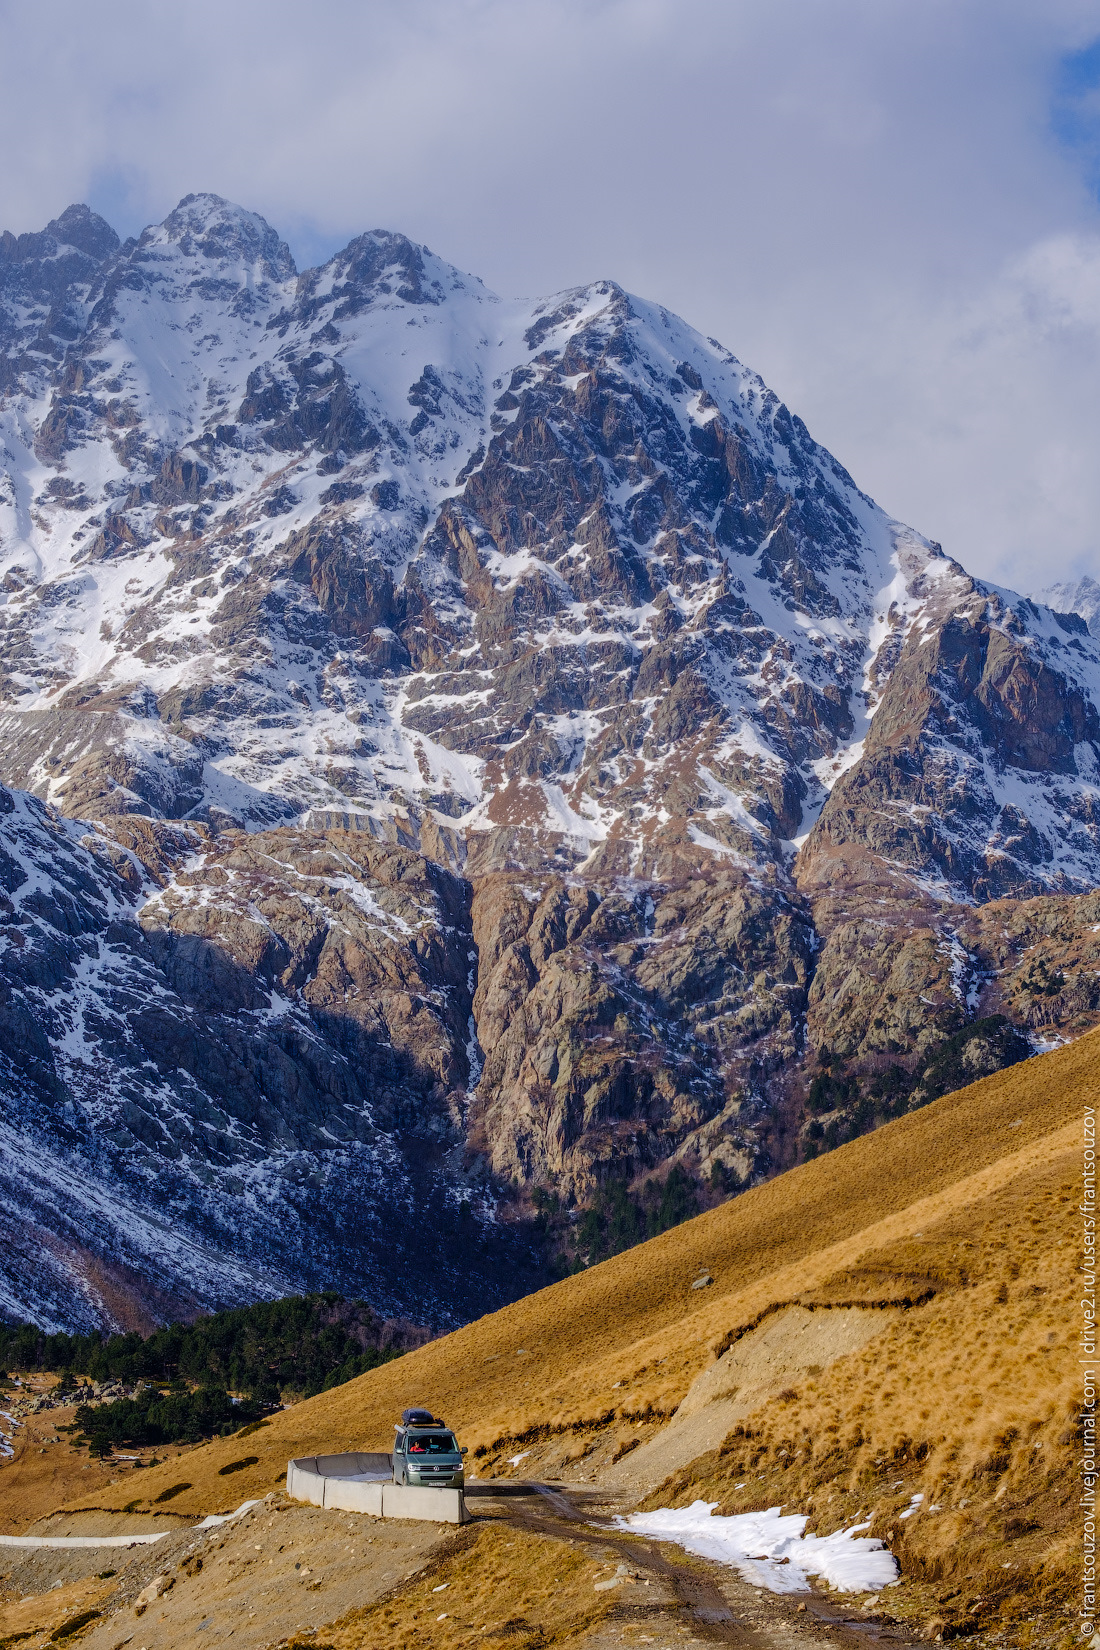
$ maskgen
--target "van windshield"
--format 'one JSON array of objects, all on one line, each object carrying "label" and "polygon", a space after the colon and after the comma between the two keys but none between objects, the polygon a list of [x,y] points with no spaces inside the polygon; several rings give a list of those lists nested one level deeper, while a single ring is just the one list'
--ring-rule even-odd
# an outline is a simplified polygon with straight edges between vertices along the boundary
[{"label": "van windshield", "polygon": [[458,1454],[458,1447],[453,1435],[448,1432],[438,1433],[417,1433],[409,1434],[405,1450],[409,1454]]}]

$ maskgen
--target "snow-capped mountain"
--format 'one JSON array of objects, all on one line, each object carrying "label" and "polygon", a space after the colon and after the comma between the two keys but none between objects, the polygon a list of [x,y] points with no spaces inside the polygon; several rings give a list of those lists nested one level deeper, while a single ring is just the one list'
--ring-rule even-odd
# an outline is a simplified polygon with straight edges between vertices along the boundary
[{"label": "snow-capped mountain", "polygon": [[[373,231],[303,275],[273,229],[255,215],[206,194],[124,245],[86,208],[72,207],[41,234],[0,241],[0,776],[71,818],[99,822],[98,839],[132,855],[140,821],[176,821],[187,852],[150,854],[129,915],[161,970],[198,941],[252,991],[245,1042],[283,1027],[297,1071],[318,1036],[342,1060],[351,1034],[398,1060],[387,1141],[411,1127],[519,1182],[551,1182],[567,1199],[671,1157],[742,1178],[765,1162],[774,1088],[824,1041],[833,957],[854,980],[852,922],[888,919],[895,948],[930,935],[912,986],[940,1038],[972,1019],[980,967],[954,916],[993,897],[1080,893],[1100,883],[1100,651],[1082,618],[973,580],[938,547],[885,515],[762,382],[723,347],[608,280],[537,302],[505,301],[404,236]],[[75,1067],[54,1073],[89,1142],[118,1134],[113,1173],[124,1187],[141,1132],[110,1122]],[[354,916],[356,965],[321,966],[300,932],[343,933]],[[415,911],[378,904],[387,877],[425,884]],[[94,1068],[95,1038],[53,1037]],[[374,1112],[357,1175],[382,1153]],[[265,1186],[278,1152],[260,1131]],[[327,1164],[324,1124],[307,1149]],[[342,1102],[366,1118],[373,1098]]]},{"label": "snow-capped mountain", "polygon": [[1061,613],[1076,613],[1085,620],[1091,634],[1096,635],[1100,627],[1100,583],[1086,575],[1075,581],[1066,581],[1054,584],[1035,593],[1034,600]]},{"label": "snow-capped mountain", "polygon": [[[297,276],[287,248],[257,216],[200,195],[125,247],[76,207],[13,261],[4,419],[3,638],[7,773],[73,813],[146,812],[253,826],[328,812],[485,835],[501,824],[561,838],[569,855],[636,870],[659,863],[666,842],[704,838],[754,862],[804,835],[838,779],[862,760],[870,717],[908,642],[967,612],[968,634],[1003,638],[1001,669],[1053,668],[1088,703],[1096,651],[1018,598],[978,584],[918,535],[887,518],[750,371],[672,316],[605,282],[537,304],[508,303],[399,235],[363,235],[322,269]],[[1092,780],[1090,760],[1015,752],[1008,781],[982,773],[984,837],[968,816],[957,881],[1093,882],[1098,849],[1089,829],[1005,870],[1005,814],[1056,786],[1058,808]],[[944,688],[964,723],[941,731],[951,754],[984,749],[980,706],[1000,693],[982,657]],[[108,256],[90,282],[86,254],[55,239],[71,221]],[[54,303],[46,316],[29,300],[47,267]],[[56,313],[78,332],[57,365]],[[1070,745],[1089,747],[1085,711]]]}]

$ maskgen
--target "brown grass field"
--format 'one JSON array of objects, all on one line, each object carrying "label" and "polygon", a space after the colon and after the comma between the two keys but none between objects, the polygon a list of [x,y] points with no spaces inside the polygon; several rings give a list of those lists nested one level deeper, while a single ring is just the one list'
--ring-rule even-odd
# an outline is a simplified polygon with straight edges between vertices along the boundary
[{"label": "brown grass field", "polygon": [[[1074,1418],[1077,1413],[1077,1243],[1082,1111],[1100,1097],[1100,1031],[936,1102],[613,1259],[507,1307],[336,1390],[287,1409],[245,1440],[221,1440],[77,1498],[73,1507],[149,1509],[159,1491],[182,1480],[191,1486],[171,1501],[172,1513],[206,1515],[270,1493],[283,1481],[288,1456],[389,1446],[394,1419],[407,1404],[426,1404],[459,1431],[477,1475],[509,1475],[508,1456],[527,1454],[518,1473],[596,1481],[618,1456],[621,1505],[629,1502],[628,1450],[657,1436],[697,1376],[753,1346],[776,1315],[799,1303],[825,1328],[841,1305],[878,1315],[859,1349],[798,1367],[797,1378],[782,1386],[779,1364],[765,1396],[709,1448],[666,1465],[660,1485],[637,1476],[633,1498],[651,1506],[682,1505],[703,1495],[725,1512],[779,1505],[807,1513],[822,1534],[865,1516],[900,1558],[906,1579],[892,1607],[930,1638],[979,1633],[1012,1645],[1072,1643],[1069,1608],[1079,1552]],[[342,1647],[391,1642],[389,1621],[374,1612],[369,1635],[349,1616],[340,1629]],[[20,1524],[19,1493],[0,1468],[0,1515],[7,1530]],[[256,1464],[224,1476],[220,1470],[248,1454]],[[898,1517],[918,1493],[925,1498],[914,1517]],[[436,1642],[426,1620],[417,1641]],[[714,1283],[691,1288],[703,1268]]]}]

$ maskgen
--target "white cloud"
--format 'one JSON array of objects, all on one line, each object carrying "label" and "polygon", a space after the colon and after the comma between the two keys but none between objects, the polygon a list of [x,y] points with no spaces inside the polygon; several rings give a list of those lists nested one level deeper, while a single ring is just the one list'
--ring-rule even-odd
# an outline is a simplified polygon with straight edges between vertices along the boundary
[{"label": "white cloud", "polygon": [[1078,567],[1100,573],[1097,484],[1100,220],[1080,162],[1051,135],[1050,97],[1060,57],[1100,33],[1097,0],[524,0],[230,0],[0,3],[0,221],[17,230],[36,227],[73,199],[90,198],[127,233],[166,213],[182,193],[210,187],[265,213],[305,259],[326,253],[366,226],[400,227],[506,292],[532,293],[606,274],[675,308],[759,369],[868,489],[978,571],[1027,584],[1037,562],[1045,579]]},{"label": "white cloud", "polygon": [[1100,380],[1100,235],[1081,233],[1048,236],[1007,261],[992,279],[926,313],[893,355],[894,378],[905,387],[906,402],[893,419],[892,439],[878,458],[884,492],[901,515],[921,512],[923,526],[971,564],[1025,590],[1049,583],[1049,569],[1100,572],[1100,465],[1095,461],[1100,428],[1096,387]]}]

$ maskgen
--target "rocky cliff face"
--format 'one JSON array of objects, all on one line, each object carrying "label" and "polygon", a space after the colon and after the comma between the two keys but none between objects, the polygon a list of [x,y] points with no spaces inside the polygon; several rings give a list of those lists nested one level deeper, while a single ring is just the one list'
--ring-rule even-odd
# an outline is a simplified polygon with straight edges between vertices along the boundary
[{"label": "rocky cliff face", "polygon": [[[389,1310],[424,1316],[379,1262],[422,1199],[417,1241],[439,1257],[476,1231],[488,1278],[518,1238],[485,1186],[547,1187],[567,1204],[675,1161],[734,1186],[934,1088],[953,1060],[999,1064],[1021,1052],[997,1016],[1034,1027],[1012,990],[989,985],[1017,943],[983,925],[985,911],[1074,910],[1100,879],[1100,652],[1082,619],[973,580],[937,547],[886,516],[751,371],[672,315],[606,281],[535,304],[506,302],[403,236],[372,232],[304,275],[262,218],[200,195],[121,248],[102,220],[73,207],[41,235],[1,241],[0,778],[48,803],[35,826],[109,867],[128,969],[145,980],[76,1046],[35,1007],[42,1078],[37,1140],[58,1108],[73,1123],[50,1147],[71,1167],[103,1162],[109,1186],[233,1268],[248,1260],[261,1280],[195,1284],[202,1298],[335,1276]],[[447,1270],[438,1308],[466,1313],[464,1286]],[[98,962],[86,977],[89,1003],[114,991]],[[85,1246],[106,1266],[119,1247],[105,1237]]]}]

